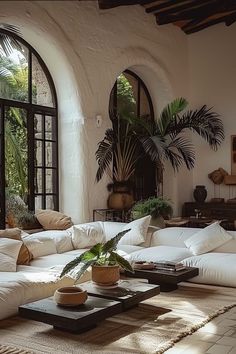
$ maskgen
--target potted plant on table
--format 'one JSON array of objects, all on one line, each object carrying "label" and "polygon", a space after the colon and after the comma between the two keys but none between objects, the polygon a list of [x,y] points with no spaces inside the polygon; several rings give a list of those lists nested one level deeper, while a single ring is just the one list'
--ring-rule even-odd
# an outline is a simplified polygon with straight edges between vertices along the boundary
[{"label": "potted plant on table", "polygon": [[162,197],[150,197],[150,198],[138,202],[133,206],[132,211],[132,218],[137,219],[151,214],[151,218],[150,225],[154,226],[165,227],[164,217],[166,219],[172,216],[173,210],[169,200]]},{"label": "potted plant on table", "polygon": [[113,285],[120,279],[120,267],[133,273],[133,269],[129,262],[121,256],[116,252],[117,245],[120,240],[130,229],[118,233],[114,238],[113,238],[105,243],[98,243],[88,250],[83,253],[78,257],[73,260],[66,265],[62,271],[60,277],[62,277],[69,272],[79,265],[81,266],[76,273],[76,279],[78,280],[91,265],[92,267],[92,280],[96,283],[100,285],[104,285],[108,286]]}]

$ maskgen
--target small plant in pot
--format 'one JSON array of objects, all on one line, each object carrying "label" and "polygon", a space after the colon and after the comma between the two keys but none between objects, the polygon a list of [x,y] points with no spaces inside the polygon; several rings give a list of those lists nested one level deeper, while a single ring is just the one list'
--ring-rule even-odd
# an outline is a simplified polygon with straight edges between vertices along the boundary
[{"label": "small plant in pot", "polygon": [[76,273],[76,279],[79,279],[90,266],[92,266],[92,280],[96,283],[100,285],[108,286],[116,284],[120,277],[120,268],[133,272],[133,269],[129,262],[121,256],[116,252],[117,245],[120,240],[130,229],[118,233],[115,237],[105,243],[98,243],[91,248],[90,250],[86,251],[72,261],[67,264],[62,271],[60,277],[62,277],[69,272],[79,265],[82,265]]},{"label": "small plant in pot", "polygon": [[166,227],[165,226],[164,218],[168,220],[171,216],[173,212],[173,210],[169,200],[162,197],[150,197],[149,199],[143,200],[140,201],[135,204],[132,209],[132,218],[137,219],[151,214],[151,218],[150,225],[162,227]]}]

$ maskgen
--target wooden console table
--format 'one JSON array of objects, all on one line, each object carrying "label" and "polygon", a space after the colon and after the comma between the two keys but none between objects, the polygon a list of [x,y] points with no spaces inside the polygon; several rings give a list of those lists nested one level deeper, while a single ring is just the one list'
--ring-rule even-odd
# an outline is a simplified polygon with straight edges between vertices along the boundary
[{"label": "wooden console table", "polygon": [[182,216],[183,218],[188,217],[186,218],[194,217],[196,214],[195,209],[199,210],[201,214],[201,217],[218,220],[224,220],[222,224],[224,228],[234,230],[234,220],[236,220],[236,203],[208,202],[201,203],[193,202],[187,202],[183,204],[182,212]]}]

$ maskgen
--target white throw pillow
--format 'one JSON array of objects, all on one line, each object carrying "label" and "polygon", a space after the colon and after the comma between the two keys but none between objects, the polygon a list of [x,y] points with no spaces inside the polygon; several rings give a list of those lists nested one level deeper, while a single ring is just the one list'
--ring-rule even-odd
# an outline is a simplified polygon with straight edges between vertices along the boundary
[{"label": "white throw pillow", "polygon": [[46,230],[48,231],[43,231],[35,233],[29,236],[29,235],[23,237],[24,241],[26,239],[34,240],[36,239],[43,242],[46,240],[51,239],[54,241],[56,247],[57,253],[62,253],[67,252],[73,250],[73,247],[71,238],[71,234],[69,231],[65,230]]},{"label": "white throw pillow", "polygon": [[26,246],[33,255],[33,259],[34,258],[45,256],[52,254],[56,254],[57,252],[56,246],[53,240],[49,238],[40,239],[34,238],[33,238],[29,236],[24,238],[23,241]]},{"label": "white throw pillow", "polygon": [[90,222],[92,223],[88,223],[76,225],[73,226],[72,237],[72,242],[75,249],[78,249],[89,248],[93,246],[98,243],[103,242],[105,241],[105,237],[103,227],[103,223],[101,222]]},{"label": "white throw pillow", "polygon": [[16,268],[17,260],[20,249],[22,245],[22,241],[11,239],[5,238],[1,238],[0,241],[0,271],[5,272],[16,272]]},{"label": "white throw pillow", "polygon": [[222,228],[219,224],[219,222],[215,222],[196,233],[186,240],[184,242],[187,248],[195,255],[197,255],[209,252],[222,245],[232,239],[232,236]]},{"label": "white throw pillow", "polygon": [[144,217],[140,219],[135,220],[127,224],[123,227],[122,231],[130,229],[132,229],[124,235],[119,242],[119,244],[128,245],[139,245],[144,242],[145,242],[149,225],[150,223],[151,217],[150,215]]}]

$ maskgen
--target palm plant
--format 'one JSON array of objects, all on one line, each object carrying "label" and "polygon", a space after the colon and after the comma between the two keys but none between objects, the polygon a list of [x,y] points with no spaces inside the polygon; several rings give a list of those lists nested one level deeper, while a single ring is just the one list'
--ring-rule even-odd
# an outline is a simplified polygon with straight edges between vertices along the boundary
[{"label": "palm plant", "polygon": [[[134,171],[137,160],[144,154],[148,155],[157,167],[158,175],[158,183],[162,183],[162,175],[164,167],[164,162],[168,160],[176,172],[184,164],[189,170],[194,167],[195,159],[194,147],[191,142],[184,134],[188,130],[196,133],[206,140],[210,147],[217,150],[224,138],[224,131],[222,122],[218,114],[214,112],[205,105],[198,109],[185,111],[188,104],[187,100],[183,98],[177,98],[165,107],[161,113],[159,118],[155,120],[141,119],[132,115],[125,115],[119,118],[126,121],[126,135],[123,132],[121,141],[126,141],[129,148],[129,155],[124,152],[123,156],[129,156],[129,163],[124,163],[125,167],[130,167],[129,174],[123,175],[128,179]],[[114,170],[115,173],[119,165],[120,170],[125,171],[117,158],[117,144],[120,140],[116,137],[119,130],[113,129],[106,130],[105,137],[99,144],[96,156],[99,165],[96,176],[97,183],[105,172],[109,171],[109,177],[115,176],[110,167],[113,157],[116,162]],[[126,144],[120,144],[121,150]],[[143,151],[140,154],[140,145]]]},{"label": "palm plant", "polygon": [[161,113],[159,118],[154,121],[148,120],[144,121],[135,117],[130,117],[126,118],[128,122],[133,128],[133,133],[136,134],[146,154],[150,156],[151,160],[155,163],[160,173],[160,179],[163,171],[165,159],[170,162],[174,170],[178,171],[181,165],[185,165],[189,170],[194,167],[195,159],[194,147],[190,140],[183,134],[188,130],[196,133],[204,139],[210,146],[213,150],[217,150],[224,138],[224,133],[223,124],[218,114],[214,112],[205,105],[198,109],[185,111],[188,104],[187,100],[183,98],[177,98],[165,107]]},{"label": "palm plant", "polygon": [[[96,157],[98,164],[98,169],[96,175],[96,181],[98,182],[102,177],[105,172],[114,182],[124,182],[128,181],[133,174],[135,170],[135,166],[137,161],[139,157],[137,153],[136,138],[133,133],[133,131],[130,124],[124,124],[125,122],[122,123],[122,118],[112,120],[114,121],[116,120],[116,124],[114,124],[113,129],[108,129],[106,130],[104,139],[98,144],[98,148],[96,152]],[[113,159],[113,168],[111,168],[111,163]]]}]

